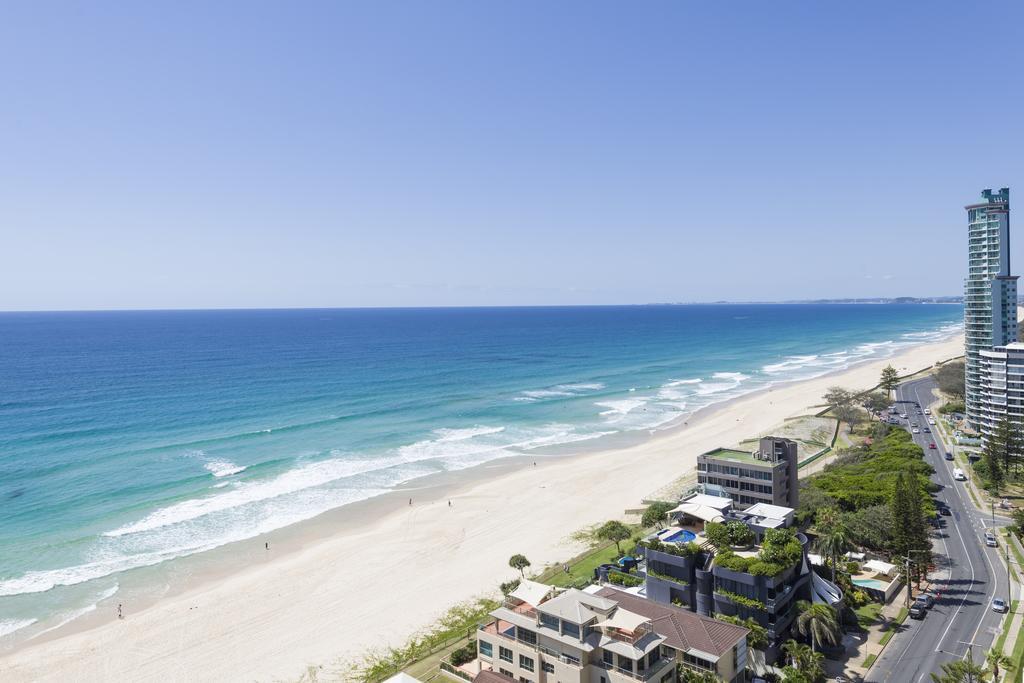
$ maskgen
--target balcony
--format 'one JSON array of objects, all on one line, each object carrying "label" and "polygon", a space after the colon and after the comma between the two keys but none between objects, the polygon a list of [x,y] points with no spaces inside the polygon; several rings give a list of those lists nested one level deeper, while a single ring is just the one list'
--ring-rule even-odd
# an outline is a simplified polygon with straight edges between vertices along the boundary
[{"label": "balcony", "polygon": [[662,673],[667,665],[674,665],[674,657],[661,657],[643,671],[638,672],[622,668],[612,664],[603,661],[595,663],[594,665],[607,671],[625,676],[638,681],[644,681],[659,677]]}]

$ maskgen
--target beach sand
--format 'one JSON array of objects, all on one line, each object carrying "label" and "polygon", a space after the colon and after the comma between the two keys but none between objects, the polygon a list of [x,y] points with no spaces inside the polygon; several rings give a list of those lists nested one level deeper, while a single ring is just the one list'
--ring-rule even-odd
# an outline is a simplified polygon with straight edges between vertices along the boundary
[{"label": "beach sand", "polygon": [[[45,642],[30,643],[0,658],[0,681],[243,681],[297,680],[312,666],[322,680],[342,679],[338,662],[373,648],[400,644],[455,603],[496,590],[497,584],[518,574],[506,565],[511,554],[525,553],[535,569],[570,558],[582,549],[566,538],[581,527],[620,517],[652,491],[692,469],[699,452],[765,433],[788,417],[813,412],[826,388],[835,385],[861,390],[875,385],[882,368],[891,362],[903,375],[962,354],[963,337],[908,349],[890,359],[866,363],[830,376],[780,385],[698,413],[684,424],[628,448],[556,458],[520,459],[428,482],[418,482],[406,490],[333,512],[291,530],[292,544],[272,540],[270,553],[247,568],[202,580],[137,612],[128,604],[123,622],[112,611],[109,622]],[[222,550],[244,557],[259,557],[266,539],[260,537]]]}]

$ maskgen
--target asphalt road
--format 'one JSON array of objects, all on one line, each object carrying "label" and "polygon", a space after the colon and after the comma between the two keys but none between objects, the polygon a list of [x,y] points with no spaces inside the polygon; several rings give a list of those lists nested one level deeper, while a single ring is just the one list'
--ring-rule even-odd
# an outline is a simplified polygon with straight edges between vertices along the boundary
[{"label": "asphalt road", "polygon": [[[999,630],[1003,615],[992,611],[991,602],[994,597],[1007,598],[1008,585],[1006,571],[999,554],[1004,552],[1002,539],[998,548],[988,548],[984,542],[984,530],[994,524],[991,516],[975,510],[965,483],[954,481],[952,474],[957,463],[943,459],[946,448],[936,428],[930,433],[913,434],[914,441],[925,449],[925,459],[937,470],[931,479],[943,487],[935,496],[946,503],[953,515],[941,517],[944,523],[933,535],[933,555],[936,568],[933,574],[933,591],[942,594],[923,620],[906,619],[864,679],[872,683],[918,683],[931,680],[929,674],[940,671],[941,663],[966,657],[968,650],[967,642],[974,642],[973,657],[980,665]],[[931,378],[904,383],[895,393],[909,419],[904,422],[917,422],[920,428],[927,426],[927,415],[918,415],[913,402],[919,403],[922,411],[934,401],[931,391],[935,384]],[[996,517],[996,526],[1006,524],[1005,518]],[[904,602],[905,588],[895,599]],[[932,441],[937,444],[937,450],[927,448]]]}]

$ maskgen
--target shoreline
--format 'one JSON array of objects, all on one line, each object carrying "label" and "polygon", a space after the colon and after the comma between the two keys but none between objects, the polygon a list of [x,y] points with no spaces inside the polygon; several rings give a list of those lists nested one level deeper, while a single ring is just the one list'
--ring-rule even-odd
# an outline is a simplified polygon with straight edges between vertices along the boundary
[{"label": "shoreline", "polygon": [[[821,397],[823,385],[845,384],[863,390],[876,383],[879,369],[890,362],[900,370],[917,370],[962,354],[962,334],[944,341],[908,347],[888,358],[869,360],[815,378],[780,382],[703,408],[631,444],[596,449],[582,445],[566,455],[516,456],[458,471],[433,474],[408,482],[394,490],[270,533],[175,561],[169,592],[128,606],[124,622],[111,621],[106,606],[44,637],[26,641],[0,654],[0,673],[15,680],[129,678],[135,680],[217,680],[297,678],[309,664],[325,667],[379,646],[399,644],[453,604],[491,590],[515,572],[507,567],[507,556],[521,551],[534,561],[534,570],[576,554],[580,546],[565,540],[572,532],[596,522],[619,517],[658,487],[692,469],[697,454],[715,446],[761,435],[794,414],[805,414]],[[387,588],[389,578],[393,584],[387,595],[369,596],[365,588]],[[113,603],[126,600],[120,592]]]}]

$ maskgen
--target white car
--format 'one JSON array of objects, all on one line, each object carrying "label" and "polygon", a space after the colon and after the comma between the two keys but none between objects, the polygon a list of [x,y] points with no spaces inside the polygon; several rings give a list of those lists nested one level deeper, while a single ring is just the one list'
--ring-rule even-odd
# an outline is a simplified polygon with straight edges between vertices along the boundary
[{"label": "white car", "polygon": [[929,418],[927,422],[931,425],[936,425],[936,422],[934,418]]},{"label": "white car", "polygon": [[963,470],[957,467],[953,471],[953,476],[954,480],[959,481],[966,481],[967,478]]},{"label": "white car", "polygon": [[924,408],[924,414],[929,415],[930,415],[930,409],[926,408],[925,410]]},{"label": "white car", "polygon": [[905,419],[908,417],[906,413],[901,413],[900,416],[900,418]]},{"label": "white car", "polygon": [[920,433],[920,432],[919,428],[915,427],[912,428],[912,433],[916,434]]},{"label": "white car", "polygon": [[1007,612],[1007,605],[1004,599],[999,598],[995,598],[992,602],[992,610],[996,612],[1003,613]]}]

